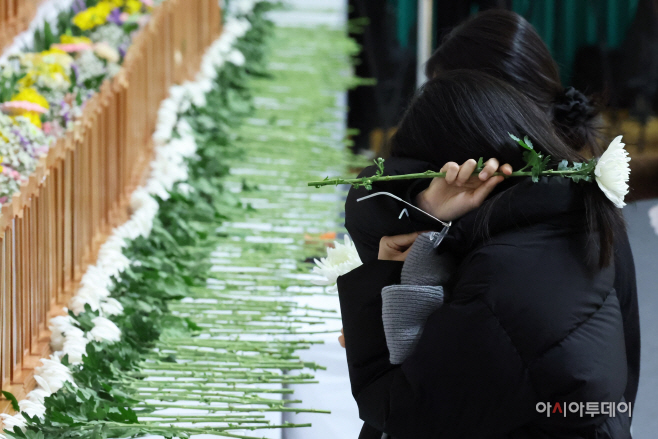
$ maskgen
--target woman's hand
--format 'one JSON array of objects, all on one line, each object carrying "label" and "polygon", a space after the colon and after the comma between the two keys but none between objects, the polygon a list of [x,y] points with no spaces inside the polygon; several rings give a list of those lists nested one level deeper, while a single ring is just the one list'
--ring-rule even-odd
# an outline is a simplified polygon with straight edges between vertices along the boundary
[{"label": "woman's hand", "polygon": [[451,221],[460,217],[481,205],[497,184],[503,181],[505,177],[501,175],[492,176],[497,171],[509,176],[512,172],[512,166],[508,164],[500,166],[497,159],[492,158],[486,162],[481,172],[476,176],[472,175],[477,166],[477,161],[470,159],[460,166],[454,162],[449,162],[444,165],[440,172],[446,172],[446,178],[434,178],[428,188],[419,194],[416,199],[417,206],[441,220]]},{"label": "woman's hand", "polygon": [[412,245],[418,236],[419,232],[413,232],[413,233],[391,236],[385,236],[380,239],[378,259],[383,260],[404,261]]},{"label": "woman's hand", "polygon": [[345,344],[344,331],[342,327],[341,329],[341,334],[338,338],[339,343],[341,346],[341,347],[345,348]]}]

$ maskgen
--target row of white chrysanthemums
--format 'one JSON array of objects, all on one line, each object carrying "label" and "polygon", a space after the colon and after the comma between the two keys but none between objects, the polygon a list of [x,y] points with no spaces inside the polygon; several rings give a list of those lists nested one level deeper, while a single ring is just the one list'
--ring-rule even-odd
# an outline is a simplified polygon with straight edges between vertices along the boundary
[{"label": "row of white chrysanthemums", "polygon": [[[210,91],[221,67],[227,62],[237,65],[243,65],[245,61],[244,55],[234,47],[236,40],[243,36],[252,26],[246,17],[261,0],[233,0],[221,36],[208,49],[203,59],[200,71],[194,81],[170,88],[170,96],[162,102],[159,110],[157,127],[153,137],[156,145],[155,158],[152,162],[150,175],[145,185],[134,191],[131,198],[131,218],[113,231],[110,237],[101,247],[96,265],[89,267],[81,281],[81,286],[69,304],[69,309],[77,315],[84,311],[86,304],[101,315],[92,320],[94,327],[87,334],[76,325],[74,319],[68,315],[52,318],[49,326],[52,332],[51,344],[54,354],[48,359],[41,359],[43,365],[34,369],[37,388],[29,393],[26,399],[19,402],[21,412],[14,415],[0,414],[3,428],[12,430],[14,426],[25,427],[26,421],[22,414],[43,417],[45,412],[44,399],[61,388],[67,380],[75,386],[70,370],[59,360],[66,354],[71,364],[80,364],[89,341],[118,342],[121,337],[121,330],[107,317],[123,314],[123,309],[120,303],[109,295],[112,276],[116,276],[136,261],[131,261],[121,252],[129,241],[141,236],[148,236],[159,207],[152,195],[167,199],[168,193],[176,183],[188,180],[186,159],[196,153],[196,144],[192,130],[188,123],[178,116],[193,105],[200,107],[206,106],[205,95]],[[174,129],[180,137],[172,140]]]}]

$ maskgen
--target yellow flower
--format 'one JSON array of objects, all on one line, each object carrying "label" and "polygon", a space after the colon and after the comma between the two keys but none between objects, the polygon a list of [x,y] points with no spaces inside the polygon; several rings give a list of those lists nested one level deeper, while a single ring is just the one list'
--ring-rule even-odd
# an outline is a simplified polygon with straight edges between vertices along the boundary
[{"label": "yellow flower", "polygon": [[40,52],[42,62],[48,64],[57,64],[61,66],[65,69],[69,69],[73,61],[73,57],[66,52],[60,49],[54,48],[49,49],[51,50]]},{"label": "yellow flower", "polygon": [[82,30],[89,30],[106,23],[107,22],[107,18],[111,11],[116,7],[112,1],[105,0],[100,2],[95,6],[91,7],[84,11],[80,12],[73,17],[73,23]]},{"label": "yellow flower", "polygon": [[[32,88],[25,88],[13,97],[11,101],[20,101],[34,103],[46,109],[49,109],[49,105],[47,100],[35,90]],[[30,120],[33,124],[39,128],[42,127],[40,115],[37,111],[15,110],[15,116],[23,116]]]},{"label": "yellow flower", "polygon": [[17,84],[22,88],[27,88],[31,87],[35,84],[37,79],[38,73],[36,70],[29,70],[25,76],[19,80]]},{"label": "yellow flower", "polygon": [[33,88],[26,88],[21,90],[18,94],[14,95],[11,101],[24,101],[33,103],[38,105],[46,109],[49,109],[48,101]]},{"label": "yellow flower", "polygon": [[65,68],[59,64],[51,63],[53,64],[47,64],[47,75],[52,79],[64,78],[68,82],[70,82]]},{"label": "yellow flower", "polygon": [[64,51],[60,49],[55,48],[51,48],[51,49],[40,52],[40,55],[43,57],[50,55],[66,55],[68,56],[67,52]]},{"label": "yellow flower", "polygon": [[[92,40],[90,38],[82,36],[81,37],[77,37],[68,35],[62,35],[60,38],[60,42],[63,44],[72,44],[85,43],[92,44]],[[60,53],[61,52],[66,53],[66,52],[60,50]],[[55,50],[59,50],[60,49],[53,49]]]},{"label": "yellow flower", "polygon": [[137,0],[126,0],[125,9],[126,12],[130,14],[135,14],[141,12],[142,6],[142,5],[141,1]]},{"label": "yellow flower", "polygon": [[[70,85],[70,79],[67,70],[73,60],[67,55],[63,56],[59,54],[49,55],[59,57],[52,60],[56,62],[46,63],[41,61],[34,64],[33,68],[29,69],[26,75],[18,81],[19,88],[27,89],[35,85],[38,81],[39,77],[47,77],[54,81],[64,81]],[[62,64],[57,62],[61,58]]]}]

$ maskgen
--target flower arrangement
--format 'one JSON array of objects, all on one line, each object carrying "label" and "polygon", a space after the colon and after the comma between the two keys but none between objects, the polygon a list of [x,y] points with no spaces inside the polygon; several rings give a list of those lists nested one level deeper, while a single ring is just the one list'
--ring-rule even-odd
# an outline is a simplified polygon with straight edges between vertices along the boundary
[{"label": "flower arrangement", "polygon": [[120,24],[128,20],[131,15],[139,14],[148,12],[153,6],[153,1],[133,0],[102,0],[95,5],[82,10],[73,17],[73,23],[80,29],[84,31],[88,31],[109,22]]},{"label": "flower arrangement", "polygon": [[100,87],[103,81],[114,76],[118,72],[129,45],[136,33],[146,23],[154,5],[165,0],[75,0],[70,10],[62,12],[58,18],[56,29],[47,22],[34,34],[34,47],[21,53],[10,56],[7,63],[0,66],[0,153],[3,158],[0,164],[4,169],[0,174],[0,206],[8,201],[33,170],[40,155],[45,154],[56,139],[72,128],[81,115],[85,103]]},{"label": "flower arrangement", "polygon": [[[533,182],[537,182],[540,176],[559,176],[572,179],[577,182],[591,182],[595,181],[604,194],[619,208],[625,207],[624,199],[629,190],[628,182],[630,174],[630,159],[622,141],[622,136],[616,137],[610,144],[600,158],[595,158],[583,163],[574,163],[570,165],[568,161],[562,160],[558,165],[556,170],[548,169],[552,159],[535,150],[531,141],[526,135],[523,140],[512,134],[508,135],[524,149],[523,159],[526,164],[523,168],[505,177],[531,177]],[[308,182],[308,186],[320,187],[328,185],[349,184],[356,188],[362,187],[372,191],[372,183],[378,181],[387,181],[424,178],[445,178],[445,173],[441,172],[427,171],[423,173],[406,174],[391,176],[384,176],[384,159],[380,158],[374,161],[378,168],[374,176],[351,179],[336,178],[332,179],[328,177],[321,181]],[[483,167],[483,158],[480,158],[473,176],[479,174]],[[498,172],[493,175],[503,175]]]},{"label": "flower arrangement", "polygon": [[29,119],[24,116],[10,116],[0,113],[0,155],[1,159],[0,164],[0,204],[7,202],[34,170],[38,160],[48,149],[50,138]]}]

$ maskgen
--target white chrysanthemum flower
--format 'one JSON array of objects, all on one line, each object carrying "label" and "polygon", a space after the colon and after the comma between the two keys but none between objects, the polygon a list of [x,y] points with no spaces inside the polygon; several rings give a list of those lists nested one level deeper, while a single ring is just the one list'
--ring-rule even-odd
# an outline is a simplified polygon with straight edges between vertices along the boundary
[{"label": "white chrysanthemum flower", "polygon": [[64,316],[57,316],[51,319],[49,323],[49,328],[52,332],[51,339],[51,348],[55,351],[59,351],[63,349],[64,342],[67,334],[76,333],[83,333],[79,328],[75,326],[74,321],[69,315]]},{"label": "white chrysanthemum flower", "polygon": [[625,207],[624,198],[628,193],[629,189],[628,182],[630,174],[630,168],[629,164],[630,160],[628,153],[624,148],[625,144],[621,142],[622,136],[617,136],[610,144],[607,149],[599,159],[594,172],[597,184],[607,197],[619,208]]},{"label": "white chrysanthemum flower", "polygon": [[101,303],[101,310],[103,314],[110,316],[120,315],[123,314],[124,309],[120,302],[113,298],[109,298],[105,300],[105,301]]},{"label": "white chrysanthemum flower", "polygon": [[19,402],[19,405],[21,413],[24,413],[31,417],[37,416],[38,418],[43,419],[46,411],[46,407],[42,403],[36,402],[26,399]]},{"label": "white chrysanthemum flower", "polygon": [[[96,265],[88,266],[87,272],[83,276],[80,282],[82,286],[87,286],[92,288],[96,288],[107,289],[112,283],[106,272],[100,267]],[[110,293],[98,293],[106,296]]]},{"label": "white chrysanthemum flower", "polygon": [[39,376],[43,381],[38,381],[41,387],[55,393],[63,387],[65,382],[70,382],[75,386],[71,372],[68,367],[62,364],[58,356],[51,355],[50,359],[42,359],[41,361],[43,365],[35,368],[35,376]]},{"label": "white chrysanthemum flower", "polygon": [[46,397],[50,396],[54,392],[52,392],[48,383],[44,378],[36,374],[34,377],[37,383],[37,387],[33,390],[27,394],[27,399],[33,402],[43,404]]},{"label": "white chrysanthemum flower", "polygon": [[112,343],[117,342],[121,340],[121,330],[111,321],[104,317],[95,317],[92,321],[94,326],[87,336],[98,342],[106,341]]},{"label": "white chrysanthemum flower", "polygon": [[314,280],[315,285],[334,285],[329,290],[336,293],[335,285],[338,277],[347,273],[361,265],[362,262],[354,245],[349,236],[345,235],[343,244],[337,241],[335,243],[335,248],[327,248],[327,257],[320,260],[314,259],[317,266],[313,268],[313,273],[323,277],[325,280]]},{"label": "white chrysanthemum flower", "polygon": [[108,291],[102,288],[95,288],[87,286],[84,286],[78,290],[77,294],[70,299],[69,304],[69,308],[76,316],[85,311],[85,307],[88,303],[92,311],[97,311],[100,307],[101,300],[109,295]]},{"label": "white chrysanthemum flower", "polygon": [[237,66],[243,66],[246,60],[245,57],[242,52],[237,49],[233,49],[227,56],[225,60]]},{"label": "white chrysanthemum flower", "polygon": [[86,347],[88,340],[84,335],[80,336],[77,334],[75,335],[67,336],[64,343],[63,348],[61,352],[62,358],[64,355],[68,355],[69,362],[72,364],[78,364],[82,362],[82,358],[86,353]]},{"label": "white chrysanthemum flower", "polygon": [[17,425],[21,430],[25,431],[26,425],[26,421],[24,417],[19,413],[17,415],[11,416],[7,414],[0,414],[0,425],[3,430],[8,430],[12,431]]}]

